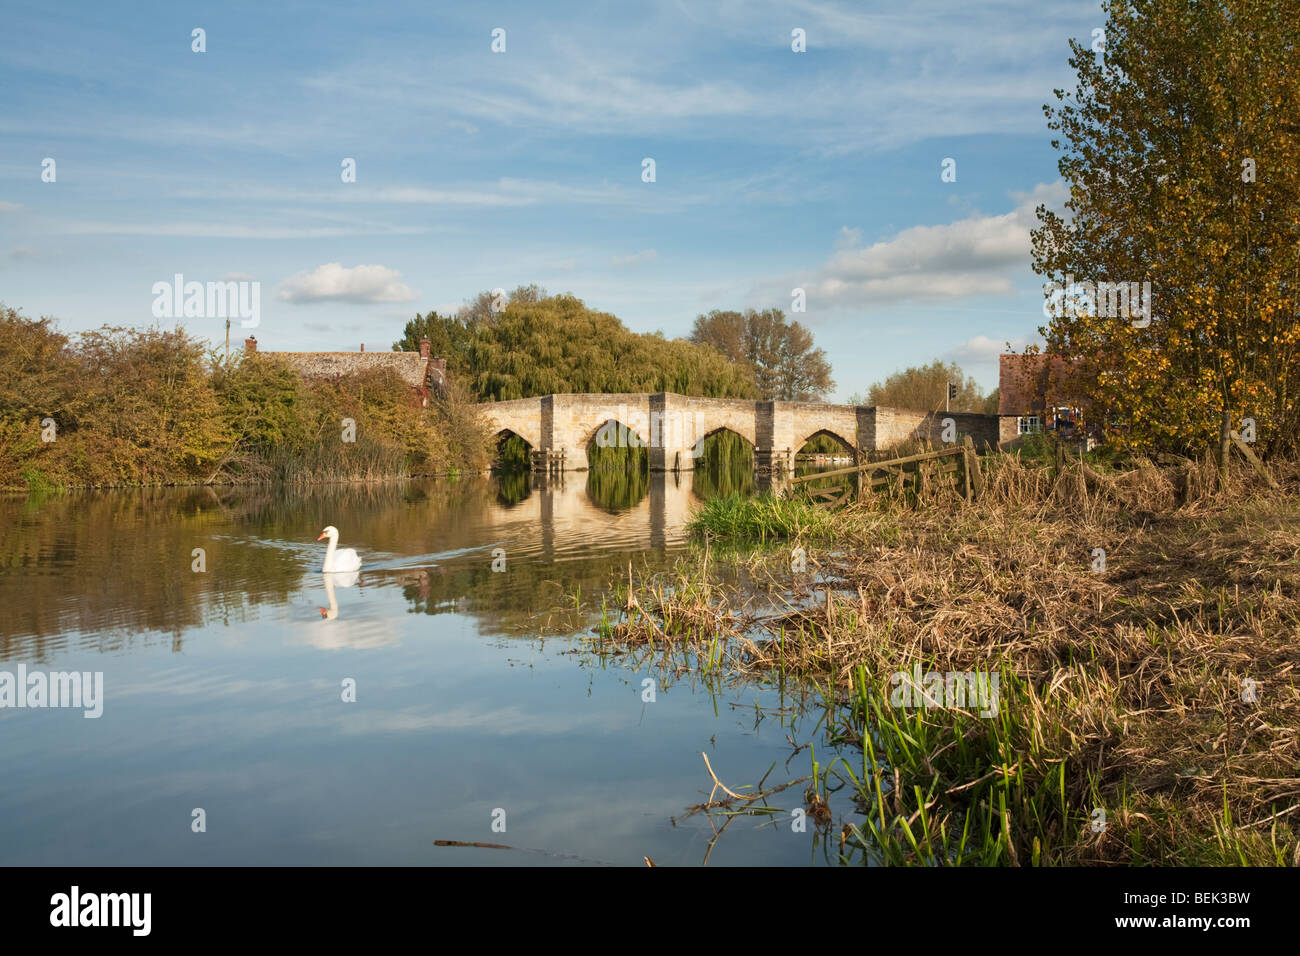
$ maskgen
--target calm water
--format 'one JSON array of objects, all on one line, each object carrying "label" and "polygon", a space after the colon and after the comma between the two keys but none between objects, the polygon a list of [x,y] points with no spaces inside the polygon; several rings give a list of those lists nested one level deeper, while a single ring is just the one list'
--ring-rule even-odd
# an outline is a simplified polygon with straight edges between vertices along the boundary
[{"label": "calm water", "polygon": [[[800,835],[788,824],[804,784],[776,796],[778,827],[760,817],[738,817],[709,849],[715,830],[703,814],[681,819],[711,789],[701,751],[728,786],[753,785],[776,763],[767,786],[809,773],[809,751],[794,756],[786,736],[817,743],[822,764],[834,757],[816,735],[819,710],[800,711],[800,691],[742,685],[719,689],[591,654],[585,642],[612,574],[668,564],[687,545],[683,527],[697,501],[690,476],[604,483],[578,475],[539,489],[525,478],[307,488],[286,493],[263,489],[142,491],[0,501],[0,671],[103,671],[105,700],[99,720],[74,709],[0,708],[0,862],[7,864],[370,864],[543,865],[587,863],[690,865],[754,863],[806,865],[836,858],[812,824]],[[361,575],[327,588],[316,536],[329,523],[364,557]],[[528,851],[435,847],[437,839],[502,843]],[[836,801],[834,831],[857,815]],[[190,829],[194,807],[206,811],[206,833]],[[656,679],[656,701],[642,702],[642,679]],[[342,701],[343,680],[356,680],[356,702]],[[192,571],[196,547],[205,551],[206,572]],[[505,810],[505,833],[491,829],[496,809]]]}]

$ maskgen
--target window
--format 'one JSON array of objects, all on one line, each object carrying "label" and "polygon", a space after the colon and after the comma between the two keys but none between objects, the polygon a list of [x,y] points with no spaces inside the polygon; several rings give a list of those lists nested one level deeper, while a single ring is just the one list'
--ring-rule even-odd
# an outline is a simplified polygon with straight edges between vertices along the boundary
[{"label": "window", "polygon": [[1020,434],[1026,434],[1041,431],[1041,424],[1038,416],[1034,415],[1022,416],[1018,418],[1018,429]]}]

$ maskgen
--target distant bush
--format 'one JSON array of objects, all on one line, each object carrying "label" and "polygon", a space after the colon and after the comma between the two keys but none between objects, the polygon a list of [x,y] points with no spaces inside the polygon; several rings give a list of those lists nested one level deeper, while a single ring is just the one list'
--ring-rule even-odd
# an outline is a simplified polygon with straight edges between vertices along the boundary
[{"label": "distant bush", "polygon": [[[69,338],[55,331],[48,319],[33,320],[0,305],[0,487],[12,489],[205,482],[294,481],[369,479],[485,468],[490,460],[488,437],[480,429],[463,391],[453,388],[423,409],[412,406],[408,384],[390,370],[375,370],[330,381],[305,380],[273,355],[246,353],[225,363],[184,330],[104,328]],[[342,441],[343,419],[355,422],[355,441]],[[42,441],[42,421],[53,420],[53,441]]]}]

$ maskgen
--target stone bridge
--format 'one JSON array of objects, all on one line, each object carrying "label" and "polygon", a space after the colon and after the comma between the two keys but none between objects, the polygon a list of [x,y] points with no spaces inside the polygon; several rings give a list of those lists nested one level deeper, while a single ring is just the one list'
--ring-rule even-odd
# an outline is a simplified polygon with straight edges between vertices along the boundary
[{"label": "stone bridge", "polygon": [[692,470],[699,441],[724,429],[737,433],[754,448],[756,467],[793,466],[793,457],[809,439],[823,433],[838,439],[855,454],[894,447],[911,438],[943,443],[946,419],[952,419],[956,442],[969,433],[978,449],[999,442],[998,416],[963,413],[932,412],[821,403],[702,398],[663,393],[561,394],[481,404],[477,408],[486,424],[499,438],[512,433],[528,442],[536,460],[567,470],[588,469],[588,449],[593,445],[638,444],[648,446],[650,469],[657,471]]}]

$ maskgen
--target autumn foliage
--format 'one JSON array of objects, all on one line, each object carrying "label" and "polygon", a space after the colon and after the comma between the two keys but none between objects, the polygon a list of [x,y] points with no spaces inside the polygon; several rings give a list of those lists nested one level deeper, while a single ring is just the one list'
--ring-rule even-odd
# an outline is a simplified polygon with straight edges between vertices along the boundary
[{"label": "autumn foliage", "polygon": [[[1218,441],[1222,424],[1241,430],[1243,419],[1254,419],[1261,450],[1295,450],[1300,419],[1300,324],[1297,320],[1300,249],[1300,19],[1293,1],[1250,0],[1204,3],[1191,0],[1108,0],[1103,51],[1073,41],[1070,62],[1078,77],[1074,92],[1056,91],[1058,105],[1045,107],[1069,195],[1064,217],[1042,206],[1033,239],[1036,271],[1057,284],[1073,276],[1063,307],[1042,330],[1048,351],[1085,367],[1085,395],[1116,444],[1198,452]],[[1150,282],[1153,306],[1150,318],[1104,315],[1095,291],[1083,282]]]},{"label": "autumn foliage", "polygon": [[[71,338],[57,331],[48,319],[33,320],[0,306],[0,488],[27,488],[244,481],[295,481],[376,478],[486,467],[490,448],[455,391],[439,397],[428,410],[412,407],[407,385],[388,369],[332,381],[306,381],[272,355],[245,352],[225,361],[183,330],[101,328]],[[342,420],[355,422],[355,441],[343,441]]]}]

